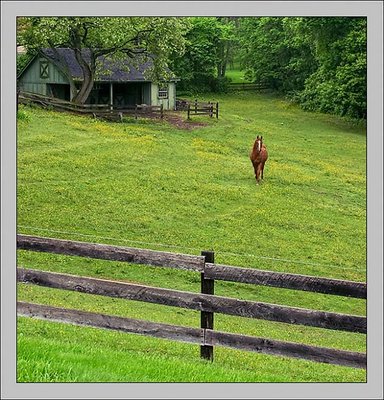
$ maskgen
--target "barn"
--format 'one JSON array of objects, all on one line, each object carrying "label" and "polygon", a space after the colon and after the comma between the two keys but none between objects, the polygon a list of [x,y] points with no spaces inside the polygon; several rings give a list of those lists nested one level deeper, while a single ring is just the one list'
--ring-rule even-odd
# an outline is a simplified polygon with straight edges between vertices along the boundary
[{"label": "barn", "polygon": [[[157,84],[144,75],[153,66],[153,62],[147,59],[142,61],[138,57],[134,60],[128,57],[124,60],[114,61],[109,60],[104,57],[99,57],[97,61],[96,78],[93,88],[86,102],[88,104],[111,104],[116,107],[122,107],[133,106],[137,104],[144,104],[156,106],[163,105],[164,110],[173,110],[176,106],[176,83],[178,79],[174,78]],[[71,94],[69,82],[58,66],[66,65],[76,85],[80,87],[82,76],[82,71],[75,57],[74,50],[67,48],[58,48],[55,54],[52,49],[44,49],[41,55],[35,55],[18,76],[18,86],[21,91],[45,95],[69,101],[71,100]],[[83,52],[86,58],[90,51],[84,48]],[[55,63],[51,62],[52,58],[56,59]]]}]

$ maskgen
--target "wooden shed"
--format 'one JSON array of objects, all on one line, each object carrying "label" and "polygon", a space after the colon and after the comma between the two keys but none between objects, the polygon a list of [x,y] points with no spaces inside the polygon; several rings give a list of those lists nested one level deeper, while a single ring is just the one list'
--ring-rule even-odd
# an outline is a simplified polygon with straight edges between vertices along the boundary
[{"label": "wooden shed", "polygon": [[[152,67],[152,62],[147,60],[142,62],[137,59],[133,61],[129,58],[113,62],[103,57],[99,57],[97,61],[97,74],[93,88],[86,102],[88,104],[110,104],[117,107],[133,106],[137,104],[144,104],[158,106],[163,105],[164,110],[172,110],[176,108],[176,78],[160,83],[156,83],[145,77],[145,72]],[[52,49],[44,49],[42,53],[47,56],[36,55],[28,64],[18,76],[18,86],[21,91],[35,93],[70,101],[71,93],[68,79],[50,59],[54,54]],[[69,71],[75,82],[79,87],[82,79],[82,72],[72,49],[66,48],[58,48],[58,53],[68,67]],[[87,50],[84,50],[86,56]]]}]

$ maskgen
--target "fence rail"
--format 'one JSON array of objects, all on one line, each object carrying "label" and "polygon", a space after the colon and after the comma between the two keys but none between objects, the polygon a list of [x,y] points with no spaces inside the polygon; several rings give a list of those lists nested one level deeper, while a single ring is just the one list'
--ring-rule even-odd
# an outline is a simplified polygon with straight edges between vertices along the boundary
[{"label": "fence rail", "polygon": [[[139,321],[97,314],[85,314],[81,311],[50,308],[40,305],[18,304],[19,315],[33,315],[44,318],[69,321],[75,323],[128,331],[201,344],[201,357],[213,360],[213,346],[217,345],[281,355],[366,369],[366,357],[364,353],[350,352],[286,342],[279,342],[267,339],[213,331],[213,314],[218,313],[337,330],[366,333],[367,326],[365,317],[297,308],[217,296],[213,292],[214,279],[230,280],[244,282],[241,278],[242,274],[246,275],[245,282],[288,288],[284,279],[292,283],[291,289],[300,288],[300,282],[304,282],[305,290],[314,291],[318,283],[322,293],[326,290],[331,294],[364,298],[363,293],[366,287],[364,283],[341,281],[298,275],[258,271],[255,275],[243,268],[218,265],[213,263],[213,252],[203,252],[201,256],[195,256],[156,251],[112,246],[22,235],[17,235],[17,247],[21,249],[87,257],[118,261],[192,270],[200,273],[202,294],[86,277],[20,268],[16,269],[18,282],[31,283],[47,287],[153,303],[201,311],[201,329],[196,329],[154,324],[148,321]],[[339,287],[337,291],[324,289]],[[116,328],[111,327],[116,322]]]},{"label": "fence rail", "polygon": [[89,326],[150,336],[197,344],[204,346],[221,346],[267,354],[298,358],[313,361],[359,368],[366,368],[366,354],[321,347],[317,347],[256,337],[217,331],[206,329],[178,326],[109,315],[49,306],[23,302],[17,302],[17,313],[22,316],[33,317],[61,322],[65,322],[83,326]]},{"label": "fence rail", "polygon": [[20,268],[17,268],[17,278],[19,282],[32,283],[47,287],[81,292],[85,293],[152,303],[189,309],[205,312],[220,313],[237,316],[280,322],[353,332],[366,333],[367,326],[365,317],[302,309],[260,302],[241,300],[219,296],[159,288],[142,285],[111,281],[99,279]]},{"label": "fence rail", "polygon": [[203,272],[205,257],[166,252],[133,248],[81,242],[32,236],[24,235],[17,235],[17,247],[20,249],[61,254],[78,256],[115,261],[123,261],[132,263],[143,264],[198,271]]},{"label": "fence rail", "polygon": [[140,116],[146,116],[163,118],[164,114],[163,105],[155,106],[143,104],[138,104],[130,106],[120,106],[109,104],[78,104],[52,97],[23,91],[18,93],[18,103],[25,104],[34,103],[46,108],[52,108],[58,111],[66,111],[83,115],[89,115],[95,118],[101,118],[115,121],[120,120],[120,122],[125,115],[130,116],[134,116],[136,120]]},{"label": "fence rail", "polygon": [[24,235],[17,235],[17,245],[19,249],[38,251],[116,261],[120,261],[189,270],[205,273],[205,278],[269,286],[297,290],[360,298],[367,298],[367,287],[366,283],[325,278],[303,275],[277,272],[207,263],[204,256],[188,255],[183,254],[150,250],[73,241]]},{"label": "fence rail", "polygon": [[230,89],[235,91],[236,90],[240,90],[259,91],[268,90],[270,89],[269,85],[263,82],[255,83],[246,83],[241,82],[239,83],[230,83],[229,86]]},{"label": "fence rail", "polygon": [[215,116],[217,119],[219,116],[219,102],[199,102],[197,99],[191,102],[191,101],[180,99],[176,99],[176,111],[187,111],[187,119],[191,119],[191,115],[208,115],[211,117]]}]

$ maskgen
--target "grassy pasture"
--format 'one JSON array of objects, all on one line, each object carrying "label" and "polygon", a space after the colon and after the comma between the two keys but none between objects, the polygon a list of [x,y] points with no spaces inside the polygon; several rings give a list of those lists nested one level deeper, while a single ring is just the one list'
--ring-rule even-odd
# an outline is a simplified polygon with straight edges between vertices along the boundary
[{"label": "grassy pasture", "polygon": [[235,63],[232,67],[226,70],[226,72],[225,76],[230,79],[232,83],[250,83],[250,81],[245,78],[245,73],[244,71],[240,69],[240,67],[239,63]]},{"label": "grassy pasture", "polygon": [[[221,114],[219,120],[206,117],[193,118],[208,125],[190,130],[180,130],[166,123],[140,120],[128,123],[108,123],[27,107],[20,108],[18,123],[18,174],[17,187],[18,233],[196,254],[203,250],[215,250],[217,263],[360,281],[366,281],[366,128],[353,125],[335,117],[302,112],[292,105],[272,96],[239,93],[204,99],[219,101]],[[365,371],[217,348],[213,365],[200,361],[198,347],[163,340],[18,318],[18,381],[102,381],[279,382],[365,382]],[[152,267],[18,251],[18,266],[141,283],[161,287],[199,292],[200,280],[198,274]],[[30,285],[18,285],[18,299],[194,327],[199,326],[199,314],[193,311],[41,288]],[[215,314],[215,329],[354,351],[365,351],[365,335],[332,331]],[[215,294],[244,299],[365,316],[367,304],[362,300],[224,282],[216,282]],[[269,152],[263,183],[256,185],[248,155],[256,134],[262,134]]]}]

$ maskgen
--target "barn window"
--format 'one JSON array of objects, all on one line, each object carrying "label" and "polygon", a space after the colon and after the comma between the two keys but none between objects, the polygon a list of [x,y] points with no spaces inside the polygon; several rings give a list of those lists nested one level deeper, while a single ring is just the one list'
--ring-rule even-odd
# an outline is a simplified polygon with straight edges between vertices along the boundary
[{"label": "barn window", "polygon": [[49,64],[47,60],[40,60],[40,78],[44,79],[49,78]]},{"label": "barn window", "polygon": [[158,97],[160,99],[167,99],[168,97],[168,86],[161,86],[160,88],[159,86]]}]

